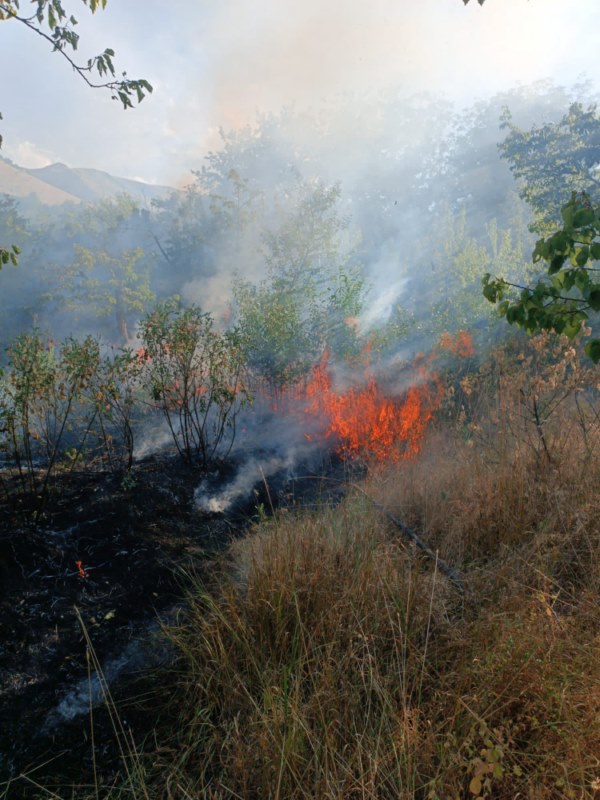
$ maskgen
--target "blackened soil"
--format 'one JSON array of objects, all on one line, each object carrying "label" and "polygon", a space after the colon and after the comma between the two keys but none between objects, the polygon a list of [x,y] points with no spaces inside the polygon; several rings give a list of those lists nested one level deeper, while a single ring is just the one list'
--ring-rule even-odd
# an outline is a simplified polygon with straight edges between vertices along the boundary
[{"label": "blackened soil", "polygon": [[[72,796],[68,786],[110,782],[120,765],[120,745],[105,705],[101,703],[93,711],[93,739],[89,705],[101,696],[87,658],[83,622],[117,701],[119,724],[140,748],[162,714],[168,714],[168,686],[162,692],[156,669],[173,658],[167,642],[160,634],[160,620],[170,621],[180,608],[188,574],[209,576],[216,554],[235,536],[243,533],[257,505],[304,503],[341,494],[343,481],[300,480],[292,485],[285,481],[268,495],[260,483],[245,506],[240,504],[228,517],[200,512],[193,502],[194,491],[204,476],[166,456],[137,464],[128,480],[102,473],[72,473],[57,480],[44,514],[33,523],[28,509],[10,504],[0,505],[0,798],[44,797],[38,785],[50,787],[61,797]],[[211,479],[217,485],[228,480],[235,466],[222,467]]]}]

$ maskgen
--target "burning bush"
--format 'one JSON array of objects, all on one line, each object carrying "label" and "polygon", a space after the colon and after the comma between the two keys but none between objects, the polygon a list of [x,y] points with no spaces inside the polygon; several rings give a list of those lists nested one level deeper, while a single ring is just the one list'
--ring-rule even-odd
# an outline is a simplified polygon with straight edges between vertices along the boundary
[{"label": "burning bush", "polygon": [[398,461],[412,457],[418,453],[429,424],[441,400],[441,388],[436,376],[431,374],[422,366],[418,371],[419,383],[410,387],[401,398],[386,397],[381,391],[374,376],[367,367],[366,381],[363,386],[350,387],[344,391],[334,389],[328,365],[329,356],[327,352],[315,369],[306,389],[307,413],[323,415],[327,421],[326,435],[334,438],[342,455],[353,457],[359,456],[381,461],[387,460]]}]

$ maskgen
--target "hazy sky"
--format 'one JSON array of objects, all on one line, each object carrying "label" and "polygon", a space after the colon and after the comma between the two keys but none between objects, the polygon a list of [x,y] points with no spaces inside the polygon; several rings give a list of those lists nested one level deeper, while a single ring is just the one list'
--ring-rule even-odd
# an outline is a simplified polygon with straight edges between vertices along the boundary
[{"label": "hazy sky", "polygon": [[487,0],[483,9],[473,0],[466,8],[460,0],[209,0],[109,0],[106,10],[92,17],[79,0],[63,0],[64,7],[79,19],[81,62],[110,45],[116,52],[116,66],[132,77],[146,77],[156,89],[138,108],[126,112],[107,94],[89,89],[58,54],[51,54],[49,45],[13,21],[0,23],[0,128],[5,140],[4,153],[19,164],[35,167],[59,160],[72,166],[96,167],[118,175],[162,183],[180,183],[200,163],[206,150],[217,143],[217,126],[233,127],[252,120],[257,110],[277,110],[283,106],[314,107],[339,93],[356,92],[363,95],[396,87],[402,92],[439,91],[460,103],[521,83],[548,77],[566,85],[585,75],[599,88],[600,0]]}]

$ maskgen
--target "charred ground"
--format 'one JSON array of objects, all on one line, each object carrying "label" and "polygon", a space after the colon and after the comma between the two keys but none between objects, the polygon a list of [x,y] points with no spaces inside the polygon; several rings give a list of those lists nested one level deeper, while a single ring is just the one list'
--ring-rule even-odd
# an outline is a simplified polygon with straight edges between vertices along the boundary
[{"label": "charred ground", "polygon": [[[72,472],[59,477],[47,508],[34,524],[24,502],[17,509],[5,503],[1,510],[4,533],[0,542],[1,595],[0,600],[0,674],[3,682],[0,700],[0,773],[2,782],[28,773],[33,780],[85,783],[87,773],[91,781],[90,697],[103,706],[98,681],[89,682],[85,639],[77,611],[81,616],[115,696],[140,697],[145,693],[144,673],[172,660],[167,644],[160,639],[160,621],[172,620],[182,602],[188,574],[209,576],[216,554],[245,530],[259,507],[269,509],[270,504],[294,504],[341,493],[343,483],[331,482],[324,488],[318,478],[294,482],[286,475],[273,475],[267,488],[257,473],[255,490],[237,501],[225,515],[202,512],[194,501],[194,491],[205,474],[184,465],[172,455],[145,459],[136,465],[125,481],[112,473]],[[158,703],[160,692],[153,677],[152,702],[127,701],[126,725],[138,742],[154,726],[158,715],[168,713],[168,703]],[[107,778],[117,765],[119,752],[107,711],[101,708],[94,711],[94,736]],[[210,477],[210,486],[222,486],[235,474],[236,463],[220,464]],[[24,797],[34,789],[29,780],[17,780],[7,796]],[[330,472],[341,467],[329,460]]]}]

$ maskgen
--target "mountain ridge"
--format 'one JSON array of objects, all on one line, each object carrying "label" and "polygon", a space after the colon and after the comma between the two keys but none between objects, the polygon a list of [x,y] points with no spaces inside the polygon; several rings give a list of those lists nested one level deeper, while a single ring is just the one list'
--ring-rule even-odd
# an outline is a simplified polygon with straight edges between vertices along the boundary
[{"label": "mountain ridge", "polygon": [[40,168],[24,168],[0,155],[0,194],[6,194],[23,201],[30,201],[34,198],[43,205],[56,206],[67,204],[93,203],[120,194],[128,194],[135,200],[142,204],[149,204],[152,199],[168,197],[175,191],[172,187],[148,184],[128,178],[123,178],[95,168],[73,168],[59,162]]}]

